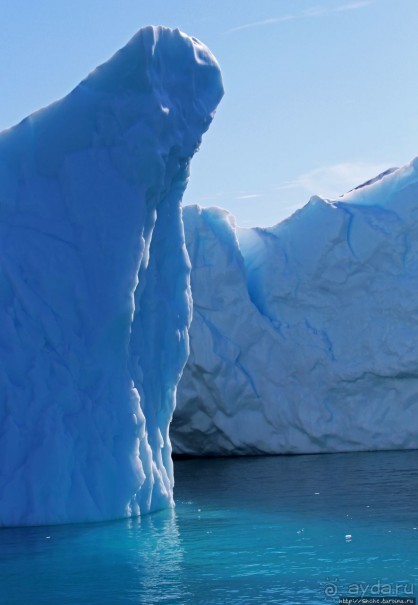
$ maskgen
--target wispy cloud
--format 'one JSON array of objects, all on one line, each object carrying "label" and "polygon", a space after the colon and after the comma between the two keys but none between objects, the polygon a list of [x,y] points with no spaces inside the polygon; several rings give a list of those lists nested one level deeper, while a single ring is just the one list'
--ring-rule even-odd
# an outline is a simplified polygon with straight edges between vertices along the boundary
[{"label": "wispy cloud", "polygon": [[335,8],[332,12],[341,12],[359,9],[371,4],[373,0],[358,0],[360,1],[345,4]]},{"label": "wispy cloud", "polygon": [[262,195],[258,193],[256,194],[248,194],[240,195],[235,197],[236,200],[244,200],[260,198]]},{"label": "wispy cloud", "polygon": [[235,190],[237,191],[229,190],[231,191],[214,192],[204,196],[200,196],[190,201],[187,200],[183,201],[184,205],[194,204],[195,203],[203,206],[214,205],[225,203],[229,203],[232,201],[251,201],[263,197],[264,193],[252,193],[241,190]]},{"label": "wispy cloud", "polygon": [[225,34],[229,34],[249,29],[266,26],[279,24],[284,22],[312,18],[316,18],[342,12],[360,9],[369,5],[375,0],[360,0],[333,7],[324,7],[320,6],[311,8],[297,13],[252,22],[235,27],[224,32]]},{"label": "wispy cloud", "polygon": [[296,179],[284,183],[277,188],[277,191],[292,190],[298,189],[309,195],[317,194],[326,197],[336,197],[374,177],[381,173],[393,165],[389,164],[361,162],[343,162],[314,169],[299,175]]},{"label": "wispy cloud", "polygon": [[235,32],[267,25],[272,25],[284,22],[293,20],[297,18],[295,15],[287,15],[287,16],[265,19],[266,20],[257,21],[242,25],[231,29],[224,32],[226,34],[234,33]]}]

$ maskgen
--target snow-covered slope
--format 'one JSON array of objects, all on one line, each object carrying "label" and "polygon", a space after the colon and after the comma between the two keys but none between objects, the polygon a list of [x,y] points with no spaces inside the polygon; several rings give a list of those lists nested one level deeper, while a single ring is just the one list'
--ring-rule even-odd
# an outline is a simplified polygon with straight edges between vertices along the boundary
[{"label": "snow-covered slope", "polygon": [[270,229],[237,229],[232,216],[219,209],[186,208],[184,214],[186,241],[192,264],[193,320],[190,331],[191,354],[179,386],[177,407],[171,433],[174,450],[182,454],[235,454],[321,452],[418,447],[418,159],[405,167],[383,175],[338,199],[329,201],[316,197],[287,220]]},{"label": "snow-covered slope", "polygon": [[189,272],[179,204],[187,182],[189,162],[211,120],[223,92],[218,64],[205,46],[176,30],[149,27],[140,31],[120,52],[93,72],[64,99],[40,111],[0,136],[0,525],[42,524],[109,519],[139,514],[172,504],[173,479],[168,429],[174,405],[176,386],[188,352],[187,331],[190,311]]}]

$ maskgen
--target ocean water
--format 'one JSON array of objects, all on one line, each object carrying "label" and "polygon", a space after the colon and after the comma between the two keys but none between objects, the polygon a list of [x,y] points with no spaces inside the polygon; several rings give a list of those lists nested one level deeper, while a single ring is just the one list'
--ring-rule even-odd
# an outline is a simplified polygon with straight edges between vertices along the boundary
[{"label": "ocean water", "polygon": [[9,529],[0,530],[0,603],[7,605],[109,605],[140,604],[191,605],[314,604],[335,603],[339,594],[416,594],[418,589],[418,451],[220,459],[179,461],[175,463],[177,508],[136,519],[99,524]]}]

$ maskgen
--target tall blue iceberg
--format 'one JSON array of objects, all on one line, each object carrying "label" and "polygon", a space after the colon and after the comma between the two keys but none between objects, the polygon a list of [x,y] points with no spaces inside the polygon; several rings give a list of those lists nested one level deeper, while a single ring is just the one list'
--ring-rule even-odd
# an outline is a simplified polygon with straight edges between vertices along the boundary
[{"label": "tall blue iceberg", "polygon": [[180,203],[187,181],[189,163],[211,121],[223,93],[220,72],[216,61],[205,46],[177,30],[151,26],[142,30],[110,60],[96,69],[65,98],[35,113],[0,136],[0,526],[106,520],[134,515],[171,505],[173,478],[168,430],[173,411],[177,384],[188,353],[188,326],[190,317],[189,264],[185,249]]},{"label": "tall blue iceberg", "polygon": [[232,216],[221,209],[186,208],[184,214],[186,241],[192,265],[193,320],[190,330],[190,354],[179,388],[171,435],[174,451],[185,454],[217,454],[306,453],[363,450],[418,448],[418,162],[418,158],[407,166],[386,173],[334,201],[315,197],[301,210],[272,228],[238,229]]}]

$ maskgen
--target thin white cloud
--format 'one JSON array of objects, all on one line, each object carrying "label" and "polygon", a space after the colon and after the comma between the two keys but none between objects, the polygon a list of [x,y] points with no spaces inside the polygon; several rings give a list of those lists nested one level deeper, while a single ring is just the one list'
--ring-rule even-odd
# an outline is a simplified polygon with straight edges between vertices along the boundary
[{"label": "thin white cloud", "polygon": [[259,195],[258,193],[256,194],[250,194],[240,195],[234,198],[237,200],[242,200],[253,199],[262,197],[260,193]]},{"label": "thin white cloud", "polygon": [[342,12],[360,9],[369,5],[375,0],[360,0],[333,7],[322,7],[320,6],[307,9],[299,13],[291,14],[248,23],[235,27],[224,32],[224,34],[229,34],[249,29],[271,25],[279,24],[284,22],[312,18],[316,18]]},{"label": "thin white cloud", "polygon": [[228,34],[243,30],[250,29],[262,26],[271,25],[288,21],[293,20],[298,18],[297,15],[287,15],[282,17],[272,18],[253,22],[236,27],[226,31],[223,33]]},{"label": "thin white cloud", "polygon": [[336,8],[332,11],[335,12],[341,12],[360,9],[371,4],[372,0],[359,0],[359,1],[346,4],[339,7],[334,7]]},{"label": "thin white cloud", "polygon": [[277,191],[290,190],[299,190],[310,195],[316,194],[332,198],[337,197],[365,182],[371,179],[394,165],[392,164],[357,162],[343,162],[314,169],[300,175],[292,181],[285,182],[277,188]]}]

